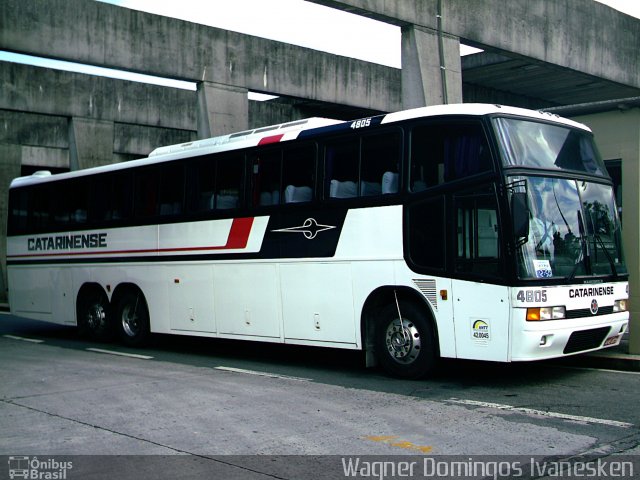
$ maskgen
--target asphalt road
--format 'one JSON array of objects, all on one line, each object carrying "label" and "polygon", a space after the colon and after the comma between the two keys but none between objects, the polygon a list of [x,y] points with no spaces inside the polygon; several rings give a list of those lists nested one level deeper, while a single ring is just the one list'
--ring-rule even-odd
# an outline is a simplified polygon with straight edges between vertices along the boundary
[{"label": "asphalt road", "polygon": [[[198,478],[205,473],[210,478],[345,478],[343,457],[376,455],[380,458],[420,458],[441,455],[565,458],[585,455],[609,460],[614,455],[640,455],[639,373],[577,368],[559,361],[530,364],[500,364],[464,361],[444,361],[435,377],[418,381],[392,380],[376,369],[364,369],[362,353],[355,352],[172,336],[156,336],[149,348],[133,350],[114,344],[97,344],[78,339],[74,329],[0,315],[0,455],[48,458],[73,458],[77,465],[66,478],[84,471],[82,478],[113,478],[117,469],[135,468],[136,478],[177,478]],[[396,477],[368,475],[377,478],[407,478],[395,470]],[[9,472],[0,463],[0,478]]]}]

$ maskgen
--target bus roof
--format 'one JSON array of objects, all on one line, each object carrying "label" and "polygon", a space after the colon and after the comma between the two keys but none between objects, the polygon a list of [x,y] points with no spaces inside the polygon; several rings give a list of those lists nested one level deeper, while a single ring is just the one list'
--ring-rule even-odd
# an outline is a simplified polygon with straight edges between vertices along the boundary
[{"label": "bus roof", "polygon": [[285,134],[290,134],[297,133],[303,130],[319,128],[343,123],[343,121],[317,117],[258,128],[196,141],[156,148],[148,155],[151,157],[185,151],[220,146],[238,142],[253,142],[257,144],[264,143],[273,143],[264,141],[272,138],[273,142],[280,141]]},{"label": "bus roof", "polygon": [[560,116],[549,112],[539,111],[495,104],[467,103],[469,104],[460,104],[438,105],[423,107],[391,113],[384,115],[383,124],[424,117],[454,115],[475,115],[479,116],[496,114],[497,115],[511,115],[523,117],[528,117],[534,120],[550,121],[579,129],[591,131],[586,125]]},{"label": "bus roof", "polygon": [[[147,158],[53,175],[45,170],[36,172],[31,176],[16,178],[10,183],[12,187],[117,170],[199,155],[228,151],[301,138],[310,138],[326,133],[350,130],[357,120],[344,121],[325,118],[313,117],[307,119],[290,122],[184,143],[160,147],[152,151]],[[390,124],[406,120],[429,117],[444,116],[458,116],[511,115],[562,124],[571,127],[590,131],[587,126],[551,113],[493,104],[450,104],[423,107],[369,117],[372,125]]]}]

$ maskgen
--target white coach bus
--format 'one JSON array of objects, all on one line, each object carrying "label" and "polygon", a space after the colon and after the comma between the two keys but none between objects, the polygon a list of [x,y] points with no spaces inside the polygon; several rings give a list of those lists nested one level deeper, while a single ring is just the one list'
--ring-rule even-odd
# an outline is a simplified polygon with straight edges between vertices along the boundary
[{"label": "white coach bus", "polygon": [[153,332],[365,350],[367,365],[381,364],[392,375],[415,378],[431,371],[438,357],[508,362],[548,359],[617,345],[628,325],[628,276],[622,255],[621,232],[611,181],[586,126],[553,115],[494,105],[463,104],[422,108],[346,122],[311,119],[156,149],[147,159],[56,175],[40,172],[11,182],[7,254],[10,306],[15,315],[75,326],[95,340],[117,335],[126,345],[141,345]]}]

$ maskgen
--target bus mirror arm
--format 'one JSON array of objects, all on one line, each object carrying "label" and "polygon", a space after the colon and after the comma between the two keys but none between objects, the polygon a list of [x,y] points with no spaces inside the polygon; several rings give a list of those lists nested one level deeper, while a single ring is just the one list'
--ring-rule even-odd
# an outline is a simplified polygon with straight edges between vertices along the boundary
[{"label": "bus mirror arm", "polygon": [[511,219],[515,238],[518,239],[527,238],[529,234],[529,209],[526,192],[513,192],[511,196]]}]

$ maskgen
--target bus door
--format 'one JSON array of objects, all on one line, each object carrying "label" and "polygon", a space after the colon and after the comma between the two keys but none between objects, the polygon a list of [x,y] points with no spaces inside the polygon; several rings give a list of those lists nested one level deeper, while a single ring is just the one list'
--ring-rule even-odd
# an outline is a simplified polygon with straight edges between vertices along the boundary
[{"label": "bus door", "polygon": [[456,334],[456,349],[458,358],[504,361],[508,360],[509,328],[509,305],[508,288],[503,285],[495,285],[502,276],[503,268],[501,260],[497,203],[492,187],[481,187],[473,190],[462,192],[453,196],[454,219],[455,225],[454,238],[455,242],[453,267],[455,272],[452,288],[454,322]]}]

